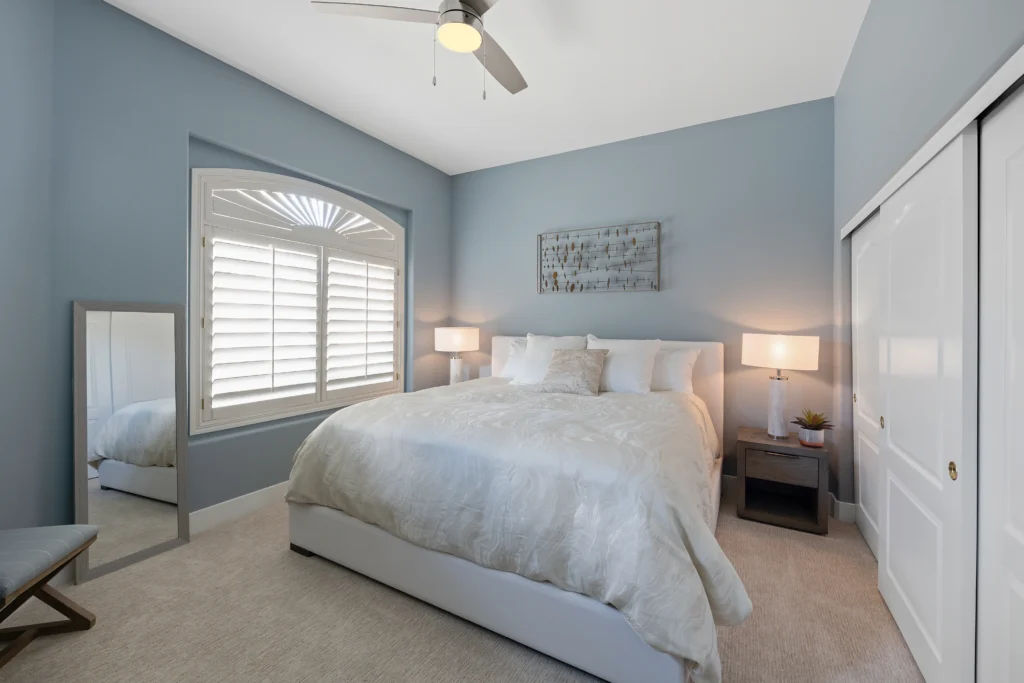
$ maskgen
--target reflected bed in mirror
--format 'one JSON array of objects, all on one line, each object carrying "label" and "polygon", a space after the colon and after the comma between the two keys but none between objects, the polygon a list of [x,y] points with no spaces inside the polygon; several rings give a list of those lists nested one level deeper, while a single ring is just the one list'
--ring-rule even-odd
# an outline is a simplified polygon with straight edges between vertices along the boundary
[{"label": "reflected bed in mirror", "polygon": [[98,525],[97,541],[76,562],[76,581],[82,582],[188,541],[188,522],[184,485],[187,447],[184,374],[184,308],[174,305],[75,302],[74,313],[74,379],[76,522]]}]

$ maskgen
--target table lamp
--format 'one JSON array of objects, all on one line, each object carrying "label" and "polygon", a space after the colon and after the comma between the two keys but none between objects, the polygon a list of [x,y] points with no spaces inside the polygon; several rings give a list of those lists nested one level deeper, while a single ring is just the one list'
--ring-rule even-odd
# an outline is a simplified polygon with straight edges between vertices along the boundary
[{"label": "table lamp", "polygon": [[456,384],[462,380],[462,358],[458,355],[462,352],[479,350],[479,329],[472,327],[440,327],[435,329],[435,351],[452,352],[450,363],[450,385]]},{"label": "table lamp", "polygon": [[798,370],[813,371],[818,369],[819,336],[805,336],[744,333],[742,339],[742,354],[741,361],[743,365],[776,369],[776,375],[770,376],[768,434],[775,439],[788,439],[789,430],[785,414],[787,377],[782,375],[782,370]]}]

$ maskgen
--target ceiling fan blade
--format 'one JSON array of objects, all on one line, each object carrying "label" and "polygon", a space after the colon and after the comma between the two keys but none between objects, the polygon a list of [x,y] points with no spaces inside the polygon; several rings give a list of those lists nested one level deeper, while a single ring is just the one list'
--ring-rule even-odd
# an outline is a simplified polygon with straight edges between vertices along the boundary
[{"label": "ceiling fan blade", "polygon": [[339,14],[350,16],[433,24],[437,22],[438,12],[411,8],[344,2],[333,2],[325,0],[312,0],[312,4],[319,12]]},{"label": "ceiling fan blade", "polygon": [[462,0],[464,4],[468,6],[481,17],[499,1],[497,0]]},{"label": "ceiling fan blade", "polygon": [[491,75],[507,90],[513,95],[527,88],[527,83],[508,55],[486,30],[483,34],[483,46],[475,52],[476,57]]}]

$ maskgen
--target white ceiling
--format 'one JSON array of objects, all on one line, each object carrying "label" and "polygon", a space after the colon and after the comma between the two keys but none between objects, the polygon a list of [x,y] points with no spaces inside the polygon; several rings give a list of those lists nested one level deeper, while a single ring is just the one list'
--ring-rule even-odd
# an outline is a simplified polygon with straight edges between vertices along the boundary
[{"label": "white ceiling", "polygon": [[[437,87],[432,87],[433,26],[320,14],[302,0],[106,0],[141,19],[319,109],[450,174],[455,174],[597,145],[835,95],[870,0],[501,0],[485,17],[486,28],[514,60],[530,86],[514,97],[488,78],[488,100],[482,101],[483,70],[474,57],[437,50]],[[436,10],[440,0],[378,0],[382,3]]]}]

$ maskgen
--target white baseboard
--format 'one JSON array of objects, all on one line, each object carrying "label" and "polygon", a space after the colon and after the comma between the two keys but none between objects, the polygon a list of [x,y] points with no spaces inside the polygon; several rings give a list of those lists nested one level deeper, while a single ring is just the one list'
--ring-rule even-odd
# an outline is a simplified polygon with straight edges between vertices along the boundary
[{"label": "white baseboard", "polygon": [[286,481],[193,512],[189,514],[190,535],[195,536],[222,524],[233,521],[239,518],[269,505],[282,501],[286,493],[288,482]]},{"label": "white baseboard", "polygon": [[840,501],[836,499],[834,494],[830,494],[831,500],[831,513],[833,518],[840,522],[853,523],[856,521],[857,506],[855,503]]}]

